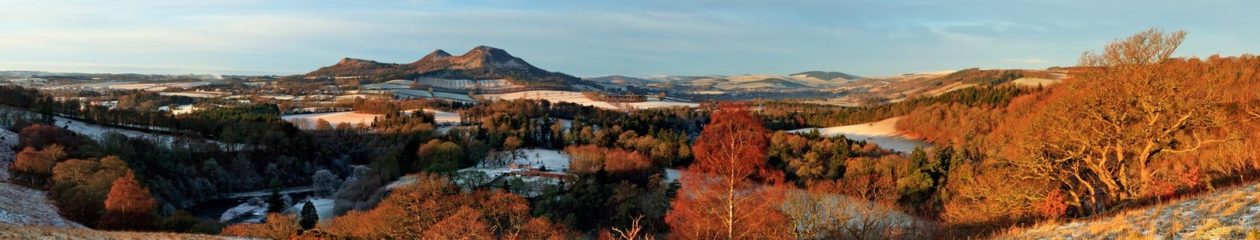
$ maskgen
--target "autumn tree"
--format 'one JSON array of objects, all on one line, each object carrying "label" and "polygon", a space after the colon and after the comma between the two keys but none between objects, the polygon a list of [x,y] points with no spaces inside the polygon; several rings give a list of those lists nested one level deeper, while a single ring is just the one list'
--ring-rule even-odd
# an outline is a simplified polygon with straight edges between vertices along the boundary
[{"label": "autumn tree", "polygon": [[452,142],[434,139],[418,147],[417,154],[418,159],[414,168],[418,170],[422,170],[432,172],[448,172],[456,170],[464,166],[464,151],[459,145]]},{"label": "autumn tree", "polygon": [[34,124],[21,129],[19,133],[19,147],[34,147],[42,149],[50,145],[56,144],[73,150],[80,145],[81,140],[71,132],[52,125]]},{"label": "autumn tree", "polygon": [[532,236],[547,236],[565,238],[573,235],[562,227],[530,217],[528,202],[520,196],[500,191],[483,191],[463,192],[445,177],[429,174],[417,174],[415,183],[406,185],[393,190],[376,208],[366,211],[352,211],[329,222],[326,230],[335,235],[348,238],[365,239],[540,239]]},{"label": "autumn tree", "polygon": [[273,213],[268,213],[265,222],[259,223],[233,224],[225,228],[220,234],[230,236],[251,237],[255,238],[276,239],[289,239],[293,236],[298,233],[299,227],[293,215]]},{"label": "autumn tree", "polygon": [[1108,44],[1101,54],[1085,53],[1079,62],[1085,68],[1054,91],[1042,104],[1043,108],[1009,127],[1011,143],[1003,150],[1006,163],[1025,171],[1022,177],[1053,180],[1063,187],[1069,205],[1086,215],[1101,211],[1113,204],[1141,197],[1150,192],[1150,184],[1156,171],[1150,164],[1161,156],[1194,152],[1208,145],[1228,141],[1228,130],[1221,127],[1228,123],[1219,88],[1204,80],[1223,81],[1218,78],[1209,78],[1211,69],[1169,58],[1184,38],[1184,32],[1167,33],[1153,29]]},{"label": "autumn tree", "polygon": [[114,182],[126,174],[129,170],[125,162],[114,156],[109,156],[98,160],[94,159],[70,159],[57,164],[53,169],[53,174],[50,180],[51,186],[48,193],[61,215],[88,226],[95,226],[96,222],[101,219],[101,213],[104,208],[104,204]]},{"label": "autumn tree", "polygon": [[114,181],[107,198],[105,201],[105,213],[100,222],[99,227],[107,229],[126,229],[130,230],[143,229],[149,227],[155,214],[156,200],[151,196],[147,187],[143,187],[137,182],[133,173],[129,172],[124,176]]},{"label": "autumn tree", "polygon": [[787,237],[783,216],[778,210],[781,194],[780,186],[783,176],[781,172],[767,168],[766,163],[767,132],[758,119],[742,106],[725,105],[713,112],[710,121],[693,147],[695,162],[682,173],[682,188],[673,202],[673,210],[665,217],[676,237],[683,239],[747,239],[754,238],[777,239]]},{"label": "autumn tree", "polygon": [[46,179],[52,175],[52,170],[57,163],[67,155],[61,145],[53,144],[42,150],[37,150],[33,147],[26,147],[20,152],[16,154],[16,158],[9,170],[15,174],[20,183],[28,184],[34,186],[43,186]]},{"label": "autumn tree", "polygon": [[521,152],[519,149],[524,146],[524,142],[519,137],[513,136],[508,136],[503,142],[503,150],[507,152],[510,157],[507,162],[513,161],[521,157]]},{"label": "autumn tree", "polygon": [[433,224],[431,230],[424,232],[422,238],[427,239],[466,239],[471,240],[486,239],[484,240],[492,239],[492,232],[489,227],[483,219],[481,211],[465,206],[456,210],[453,214],[442,219]]}]

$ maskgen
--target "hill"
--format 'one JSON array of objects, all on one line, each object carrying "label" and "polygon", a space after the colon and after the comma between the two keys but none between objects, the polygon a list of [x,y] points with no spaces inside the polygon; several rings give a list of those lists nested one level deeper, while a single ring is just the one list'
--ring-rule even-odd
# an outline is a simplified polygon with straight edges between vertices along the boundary
[{"label": "hill", "polygon": [[1222,190],[1176,201],[1143,208],[1125,211],[1109,216],[1063,223],[1047,223],[1025,229],[1016,229],[995,238],[1002,239],[1177,239],[1260,239],[1260,183],[1226,190]]},{"label": "hill", "polygon": [[82,225],[66,219],[59,215],[56,207],[49,202],[44,191],[24,187],[8,182],[9,176],[8,168],[14,159],[15,154],[11,148],[17,144],[17,134],[6,129],[0,129],[0,203],[0,224],[10,224],[20,226],[44,226],[78,228],[82,228]]},{"label": "hill", "polygon": [[376,76],[385,74],[389,71],[394,70],[401,65],[395,64],[383,63],[375,61],[351,58],[344,58],[335,64],[330,66],[320,68],[307,74],[307,76]]},{"label": "hill", "polygon": [[[862,77],[840,72],[809,71],[787,75],[765,74],[717,75],[693,76],[664,76],[647,79],[647,83],[669,83],[670,85],[684,87],[694,91],[784,91],[817,90],[821,88],[832,88],[841,86],[855,80],[862,79]],[[635,82],[626,81],[631,84]]]},{"label": "hill", "polygon": [[307,77],[318,78],[352,77],[376,80],[387,80],[391,79],[425,77],[449,79],[484,80],[504,79],[520,85],[535,86],[539,85],[550,86],[562,86],[580,79],[563,73],[549,71],[538,68],[504,50],[487,46],[478,46],[459,56],[453,56],[439,49],[414,62],[405,64],[385,63],[369,60],[344,58],[336,64],[318,69],[306,74]]},{"label": "hill", "polygon": [[662,81],[653,79],[640,78],[618,75],[610,75],[607,76],[583,78],[584,80],[599,83],[617,85],[624,85],[645,86],[651,84],[662,83]]}]

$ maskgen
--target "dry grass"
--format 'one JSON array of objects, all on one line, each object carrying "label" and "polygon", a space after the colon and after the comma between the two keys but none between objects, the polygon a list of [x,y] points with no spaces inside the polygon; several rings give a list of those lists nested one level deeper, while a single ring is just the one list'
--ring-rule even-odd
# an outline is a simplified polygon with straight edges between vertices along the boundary
[{"label": "dry grass", "polygon": [[1260,184],[1251,184],[1228,189],[1224,189],[1167,202],[1145,208],[1133,209],[1109,215],[1063,223],[1051,222],[1037,224],[1026,228],[1014,228],[996,236],[997,239],[1245,239],[1260,239]]},{"label": "dry grass", "polygon": [[0,224],[0,239],[73,239],[94,240],[99,239],[103,240],[108,239],[210,239],[246,239],[242,238],[207,235],[164,233],[138,232],[117,232],[99,231],[87,229],[77,229],[46,227],[27,227],[4,224]]}]

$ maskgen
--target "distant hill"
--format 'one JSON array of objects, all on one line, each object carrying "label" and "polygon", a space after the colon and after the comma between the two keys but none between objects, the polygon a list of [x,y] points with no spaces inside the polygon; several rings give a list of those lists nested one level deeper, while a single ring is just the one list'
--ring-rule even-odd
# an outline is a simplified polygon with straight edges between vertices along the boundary
[{"label": "distant hill", "polygon": [[453,56],[442,50],[436,50],[414,62],[405,64],[384,63],[368,60],[344,58],[336,64],[318,69],[307,74],[306,77],[361,77],[378,80],[385,80],[403,78],[428,77],[450,79],[488,80],[493,79],[505,79],[519,85],[562,85],[581,80],[576,77],[561,73],[548,71],[535,67],[522,59],[511,55],[504,50],[487,46],[478,46],[459,56]]},{"label": "distant hill", "polygon": [[634,85],[638,86],[651,84],[664,82],[659,80],[654,79],[638,78],[619,75],[610,75],[608,76],[594,77],[586,78],[582,78],[585,80],[598,83],[610,84],[619,85]]},{"label": "distant hill", "polygon": [[812,71],[806,71],[808,72],[803,72],[792,74],[790,76],[802,78],[807,77],[814,78],[827,81],[840,81],[838,80],[847,81],[861,79],[862,77],[841,72]]},{"label": "distant hill", "polygon": [[375,61],[351,58],[344,58],[334,65],[320,68],[307,74],[307,76],[376,76],[386,74],[390,71],[395,71],[402,65],[398,64],[384,63]]},{"label": "distant hill", "polygon": [[[628,83],[644,82],[651,83],[668,83],[678,86],[686,86],[693,90],[740,91],[754,91],[767,90],[784,91],[807,90],[823,88],[834,88],[855,80],[864,79],[862,77],[841,72],[810,71],[786,75],[764,74],[722,75],[688,76],[664,76],[651,78],[644,81],[629,81],[622,77],[623,82]],[[608,78],[612,76],[602,78]]]}]

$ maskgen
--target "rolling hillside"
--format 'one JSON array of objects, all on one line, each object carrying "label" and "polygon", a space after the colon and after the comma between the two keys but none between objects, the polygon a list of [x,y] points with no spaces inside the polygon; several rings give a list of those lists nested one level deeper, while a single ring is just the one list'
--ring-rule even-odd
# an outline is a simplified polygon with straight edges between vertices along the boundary
[{"label": "rolling hillside", "polygon": [[1026,229],[1017,229],[996,237],[998,239],[1260,239],[1260,184],[1252,184],[1228,189],[1223,189],[1193,197],[1139,209],[1129,210],[1108,216],[1063,223],[1046,223]]}]

